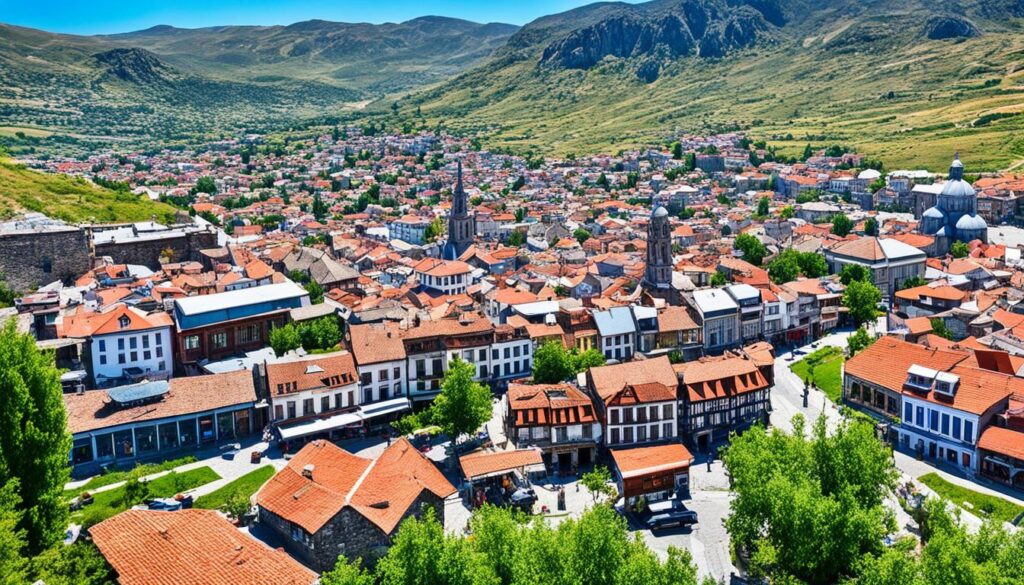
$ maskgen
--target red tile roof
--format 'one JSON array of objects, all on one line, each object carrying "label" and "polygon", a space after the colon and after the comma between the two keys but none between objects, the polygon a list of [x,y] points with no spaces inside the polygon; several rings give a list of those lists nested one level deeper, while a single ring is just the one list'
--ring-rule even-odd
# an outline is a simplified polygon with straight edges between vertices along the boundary
[{"label": "red tile roof", "polygon": [[212,510],[187,509],[173,512],[142,510],[127,510],[92,527],[89,532],[96,545],[116,572],[120,585],[263,585],[270,583],[281,585],[308,585],[316,581],[317,575],[279,550],[273,550],[239,530]]},{"label": "red tile roof", "polygon": [[269,392],[273,395],[295,393],[320,388],[333,388],[356,383],[358,378],[352,354],[345,352],[306,356],[296,359],[267,363],[266,370]]},{"label": "red tile roof", "polygon": [[72,434],[116,426],[208,411],[215,409],[256,402],[256,394],[251,371],[242,371],[211,375],[171,378],[168,392],[158,401],[139,406],[119,408],[112,404],[106,391],[98,390],[89,391],[79,394],[67,394],[63,396],[67,412],[67,426]]},{"label": "red tile roof", "polygon": [[915,364],[941,371],[946,371],[967,358],[968,352],[929,348],[890,337],[883,337],[845,363],[845,375],[851,375],[895,392],[900,392],[907,377],[908,368]]},{"label": "red tile roof", "polygon": [[470,479],[486,477],[493,474],[504,472],[537,465],[543,465],[543,461],[539,450],[533,449],[522,449],[518,450],[475,453],[460,457],[460,465],[465,476]]},{"label": "red tile roof", "polygon": [[683,445],[676,443],[664,445],[611,450],[611,454],[619,473],[623,478],[627,478],[670,470],[678,468],[687,468],[693,461],[693,456]]},{"label": "red tile roof", "polygon": [[[589,374],[592,388],[606,404],[626,400],[632,403],[641,402],[674,400],[678,381],[667,355],[652,359],[591,368]],[[629,391],[623,394],[628,387]]]},{"label": "red tile roof", "polygon": [[978,448],[1004,455],[1014,458],[1018,460],[1024,461],[1024,433],[1004,428],[991,426],[984,430],[979,439],[978,444]]},{"label": "red tile roof", "polygon": [[[325,441],[315,441],[308,444],[293,457],[286,466],[261,488],[256,497],[257,504],[274,514],[298,525],[310,533],[317,532],[348,505],[377,526],[386,534],[391,534],[416,500],[426,490],[443,499],[456,491],[439,470],[404,438],[395,442],[376,461],[359,457]],[[309,465],[313,466],[312,479],[304,476],[302,471]]]}]

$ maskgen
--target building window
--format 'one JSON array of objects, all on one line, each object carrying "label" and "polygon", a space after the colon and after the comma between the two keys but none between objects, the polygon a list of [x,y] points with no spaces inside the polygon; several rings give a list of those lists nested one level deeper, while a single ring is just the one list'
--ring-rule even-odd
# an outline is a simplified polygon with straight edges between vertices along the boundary
[{"label": "building window", "polygon": [[288,419],[296,418],[296,401],[289,401],[287,404]]},{"label": "building window", "polygon": [[156,348],[156,357],[158,358],[162,358],[163,356],[163,346],[161,345],[157,345]]},{"label": "building window", "polygon": [[184,338],[185,351],[198,349],[200,344],[200,339],[198,335],[191,335]]},{"label": "building window", "polygon": [[122,353],[118,355],[118,363],[121,364],[125,364],[126,362],[126,357],[124,353]]},{"label": "building window", "polygon": [[964,420],[964,425],[963,440],[968,443],[973,443],[973,421]]},{"label": "building window", "polygon": [[960,439],[961,435],[961,418],[953,416],[953,432],[952,436],[956,439]]},{"label": "building window", "polygon": [[311,397],[303,401],[303,411],[305,416],[309,416],[315,414],[314,401]]},{"label": "building window", "polygon": [[145,349],[150,347],[150,343],[149,336],[147,335],[143,335],[141,336],[142,342],[142,347]]},{"label": "building window", "polygon": [[99,340],[98,345],[100,353],[101,352],[105,352],[106,350],[106,344],[105,340]]},{"label": "building window", "polygon": [[129,338],[129,347],[132,349],[136,349],[138,345],[138,341],[137,337],[132,336],[134,337]]},{"label": "building window", "polygon": [[107,361],[106,355],[102,354],[99,357],[99,361],[100,365],[106,365]]},{"label": "building window", "polygon": [[325,412],[330,410],[330,396],[326,395],[321,397],[321,412]]},{"label": "building window", "polygon": [[274,406],[275,410],[274,419],[277,420],[284,418],[284,411],[282,405],[279,404]]},{"label": "building window", "polygon": [[238,343],[243,344],[253,343],[260,341],[260,326],[256,324],[252,324],[237,328],[237,333]]},{"label": "building window", "polygon": [[221,332],[212,333],[209,337],[210,345],[212,350],[222,349],[227,347],[227,336],[226,332],[221,331]]}]

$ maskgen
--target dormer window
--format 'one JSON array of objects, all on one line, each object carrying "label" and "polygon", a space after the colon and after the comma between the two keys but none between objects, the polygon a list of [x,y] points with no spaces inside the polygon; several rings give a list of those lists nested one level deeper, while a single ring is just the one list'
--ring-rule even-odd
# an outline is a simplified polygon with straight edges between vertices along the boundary
[{"label": "dormer window", "polygon": [[939,372],[936,378],[935,389],[936,394],[941,394],[950,397],[954,396],[959,382],[959,377],[953,374],[946,372]]},{"label": "dormer window", "polygon": [[920,391],[927,392],[931,390],[934,381],[939,372],[933,369],[914,364],[908,370],[908,375],[906,385]]},{"label": "dormer window", "polygon": [[122,315],[119,319],[119,326],[121,329],[125,329],[129,327],[131,323],[129,318],[126,316]]}]

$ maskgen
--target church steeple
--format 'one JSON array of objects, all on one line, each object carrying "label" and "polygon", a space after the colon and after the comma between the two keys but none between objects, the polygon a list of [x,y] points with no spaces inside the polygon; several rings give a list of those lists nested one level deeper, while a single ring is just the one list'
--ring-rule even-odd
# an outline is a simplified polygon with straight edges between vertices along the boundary
[{"label": "church steeple", "polygon": [[671,230],[667,210],[660,206],[652,213],[648,227],[646,266],[644,281],[646,289],[657,296],[666,296],[671,287],[673,265],[671,239]]},{"label": "church steeple", "polygon": [[462,170],[462,163],[460,158],[457,162],[457,175],[456,184],[453,190],[452,210],[449,216],[448,229],[448,239],[443,251],[443,258],[448,259],[457,259],[473,244],[475,232],[475,218],[468,213],[468,198],[463,185]]}]

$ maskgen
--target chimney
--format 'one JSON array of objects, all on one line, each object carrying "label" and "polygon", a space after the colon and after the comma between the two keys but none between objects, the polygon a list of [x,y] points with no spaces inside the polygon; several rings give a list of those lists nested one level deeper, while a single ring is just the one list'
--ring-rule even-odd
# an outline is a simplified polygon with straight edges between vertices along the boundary
[{"label": "chimney", "polygon": [[314,464],[308,464],[303,467],[302,472],[303,477],[308,478],[306,479],[313,480]]}]

